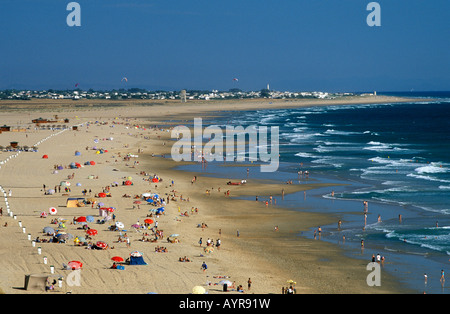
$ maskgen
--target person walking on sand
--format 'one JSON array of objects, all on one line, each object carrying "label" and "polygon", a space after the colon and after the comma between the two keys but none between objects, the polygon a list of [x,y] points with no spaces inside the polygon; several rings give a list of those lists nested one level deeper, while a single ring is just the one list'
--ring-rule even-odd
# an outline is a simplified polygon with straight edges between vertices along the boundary
[{"label": "person walking on sand", "polygon": [[251,286],[252,282],[250,278],[249,277],[247,284],[248,282],[248,290],[252,289],[251,288]]},{"label": "person walking on sand", "polygon": [[207,264],[203,261],[201,268],[204,273],[207,269]]},{"label": "person walking on sand", "polygon": [[202,238],[200,238],[198,242],[200,247],[202,246]]}]

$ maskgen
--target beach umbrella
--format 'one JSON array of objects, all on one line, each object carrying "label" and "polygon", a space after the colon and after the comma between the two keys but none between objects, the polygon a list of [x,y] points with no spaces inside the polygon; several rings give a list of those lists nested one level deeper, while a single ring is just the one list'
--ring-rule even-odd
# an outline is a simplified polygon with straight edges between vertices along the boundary
[{"label": "beach umbrella", "polygon": [[142,197],[149,197],[153,194],[149,193],[144,193],[143,192]]},{"label": "beach umbrella", "polygon": [[128,180],[126,182],[125,180],[125,185],[132,185],[132,181]]},{"label": "beach umbrella", "polygon": [[145,219],[144,222],[148,224],[152,224],[154,221],[151,219]]},{"label": "beach umbrella", "polygon": [[289,284],[293,284],[294,285],[297,283],[291,279],[286,282]]},{"label": "beach umbrella", "polygon": [[79,235],[78,240],[83,243],[86,242],[86,238],[81,236],[80,237]]},{"label": "beach umbrella", "polygon": [[90,161],[90,165],[95,165],[95,162],[94,161]]},{"label": "beach umbrella", "polygon": [[103,249],[106,249],[108,246],[106,243],[102,241],[98,241],[97,243],[96,241],[96,246]]},{"label": "beach umbrella", "polygon": [[219,282],[220,285],[224,285],[225,283],[228,287],[232,286],[232,282],[228,280],[223,280]]},{"label": "beach umbrella", "polygon": [[56,231],[51,227],[47,227],[49,226],[43,228],[43,232],[47,234],[52,234]]},{"label": "beach umbrella", "polygon": [[170,237],[177,237],[180,235],[178,234],[174,234],[170,235]]},{"label": "beach umbrella", "polygon": [[153,177],[152,182],[156,183],[160,181],[156,178],[154,178]]},{"label": "beach umbrella", "polygon": [[121,222],[116,222],[115,224],[117,228],[121,229],[124,228],[124,224]]},{"label": "beach umbrella", "polygon": [[113,261],[118,262],[122,262],[125,260],[121,257],[119,256],[115,256],[110,259]]},{"label": "beach umbrella", "polygon": [[81,186],[81,183],[76,183],[76,186]]},{"label": "beach umbrella", "polygon": [[132,226],[132,227],[136,228],[140,228],[141,226],[138,224],[134,224],[130,226]]},{"label": "beach umbrella", "polygon": [[143,254],[141,252],[137,251],[134,251],[130,253],[130,256],[137,257],[141,257]]},{"label": "beach umbrella", "polygon": [[204,288],[200,286],[194,286],[192,290],[192,294],[205,294],[206,291],[205,288]]},{"label": "beach umbrella", "polygon": [[55,236],[59,239],[72,239],[74,236],[72,234],[68,233],[59,233]]},{"label": "beach umbrella", "polygon": [[57,213],[57,209],[55,207],[51,207],[49,208],[49,212],[51,215],[55,215]]},{"label": "beach umbrella", "polygon": [[86,222],[86,217],[85,216],[81,216],[77,218],[76,221],[79,222]]},{"label": "beach umbrella", "polygon": [[81,269],[83,265],[80,261],[70,261],[67,266],[73,270],[77,269]]},{"label": "beach umbrella", "polygon": [[103,208],[104,204],[103,202],[99,202],[98,204],[101,208],[102,206]]},{"label": "beach umbrella", "polygon": [[48,155],[43,155],[42,158],[44,159],[48,159]]},{"label": "beach umbrella", "polygon": [[86,231],[87,234],[91,236],[97,235],[98,233],[99,232],[95,229],[90,229]]},{"label": "beach umbrella", "polygon": [[46,214],[48,213],[44,211],[40,213],[40,217],[42,218],[46,218],[48,214]]},{"label": "beach umbrella", "polygon": [[95,220],[93,216],[89,215],[90,216],[86,216],[86,221],[89,222],[94,222]]},{"label": "beach umbrella", "polygon": [[110,207],[106,209],[108,212],[113,213],[115,210],[115,208],[111,207]]},{"label": "beach umbrella", "polygon": [[207,253],[211,253],[215,250],[214,249],[212,246],[208,246],[204,248],[204,252]]},{"label": "beach umbrella", "polygon": [[100,193],[99,192],[98,197],[102,198],[106,197],[106,193]]}]

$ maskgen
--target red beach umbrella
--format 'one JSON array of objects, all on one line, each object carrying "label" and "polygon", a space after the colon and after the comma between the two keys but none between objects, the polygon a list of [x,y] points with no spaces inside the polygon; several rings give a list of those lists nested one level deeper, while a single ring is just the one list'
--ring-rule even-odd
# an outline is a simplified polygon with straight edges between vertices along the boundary
[{"label": "red beach umbrella", "polygon": [[44,159],[48,159],[48,155],[43,155],[42,158]]},{"label": "red beach umbrella", "polygon": [[98,241],[96,244],[96,246],[102,248],[102,249],[106,249],[108,246],[105,242],[101,241]]},{"label": "red beach umbrella", "polygon": [[130,180],[126,180],[128,181],[125,181],[125,185],[132,185],[132,182]]},{"label": "red beach umbrella", "polygon": [[99,192],[98,197],[102,198],[106,197],[106,193],[100,193]]},{"label": "red beach umbrella", "polygon": [[90,229],[86,231],[87,234],[93,236],[98,234],[98,231],[95,229]]},{"label": "red beach umbrella", "polygon": [[153,182],[157,183],[159,180],[157,178],[153,178],[152,181]]},{"label": "red beach umbrella", "polygon": [[154,221],[151,219],[145,219],[144,222],[148,224],[152,224]]},{"label": "red beach umbrella", "polygon": [[119,262],[123,262],[124,260],[123,258],[118,256],[115,256],[111,258],[112,261]]},{"label": "red beach umbrella", "polygon": [[86,217],[84,216],[80,216],[82,217],[79,217],[75,220],[78,222],[86,222]]},{"label": "red beach umbrella", "polygon": [[95,162],[94,161],[90,161],[90,165],[95,165]]},{"label": "red beach umbrella", "polygon": [[68,267],[69,267],[73,270],[82,268],[82,264],[83,265],[80,261],[71,261],[68,263]]},{"label": "red beach umbrella", "polygon": [[111,208],[107,208],[107,211],[111,213],[114,212],[114,208],[110,207]]}]

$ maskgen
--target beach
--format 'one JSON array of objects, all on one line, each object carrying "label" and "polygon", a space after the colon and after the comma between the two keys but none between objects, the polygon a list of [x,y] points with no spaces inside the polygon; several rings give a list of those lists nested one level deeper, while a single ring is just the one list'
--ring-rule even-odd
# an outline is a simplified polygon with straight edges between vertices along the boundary
[{"label": "beach", "polygon": [[[230,186],[226,184],[230,179],[203,176],[201,172],[188,172],[174,169],[182,163],[171,160],[171,128],[184,122],[191,123],[194,117],[206,117],[231,111],[368,103],[407,102],[406,98],[377,96],[324,100],[278,101],[273,100],[190,102],[183,104],[178,102],[120,101],[114,103],[94,100],[72,101],[46,100],[23,102],[4,101],[0,103],[2,110],[0,123],[21,130],[0,133],[0,145],[7,146],[14,140],[21,146],[37,146],[38,152],[1,152],[0,184],[7,195],[0,202],[3,212],[0,222],[0,290],[7,294],[42,293],[46,291],[24,290],[24,276],[30,274],[50,274],[50,264],[55,267],[54,273],[67,279],[73,271],[62,267],[70,261],[82,261],[80,285],[65,284],[48,293],[72,293],[103,294],[130,293],[189,294],[195,286],[202,286],[209,294],[228,293],[281,294],[289,279],[295,281],[296,294],[387,293],[408,292],[397,281],[383,273],[383,284],[378,287],[369,287],[366,282],[368,261],[346,257],[337,245],[324,241],[308,239],[297,235],[316,226],[336,223],[337,217],[312,211],[300,212],[269,204],[238,198],[242,196],[271,195],[280,199],[282,189],[286,195],[325,186],[317,184],[287,184],[249,178],[245,185]],[[91,242],[102,241],[108,244],[108,249],[96,250],[74,245],[73,239],[63,243],[36,243],[34,247],[28,238],[49,238],[41,231],[54,219],[65,219],[65,231],[75,236],[86,236],[81,224],[72,222],[75,217],[92,215],[96,221],[87,224],[98,231]],[[35,129],[32,118],[55,116],[70,119],[66,129]],[[103,202],[105,207],[114,207],[115,220],[124,223],[123,231],[109,231],[112,220],[99,225],[98,202]],[[148,217],[151,207],[141,197],[143,193],[155,193],[169,201],[162,215]],[[126,265],[124,270],[111,269],[112,257],[119,256],[126,260],[133,251],[141,252],[147,265]],[[148,218],[158,222],[157,230],[163,230],[163,237],[155,242],[145,242],[140,240],[154,237],[149,229],[130,227],[135,224],[143,225]],[[83,207],[66,207],[67,198],[96,198],[96,204],[87,204]],[[243,286],[243,293],[234,289],[224,292],[220,281],[225,279]],[[71,182],[70,189],[45,196],[45,190],[60,186],[61,181]],[[207,238],[221,241],[221,245],[208,254],[205,250]],[[40,213],[53,207],[57,209],[57,214],[41,218]],[[166,238],[174,233],[179,243],[169,243]],[[96,197],[107,188],[112,197]],[[76,161],[82,166],[74,170],[66,167]],[[6,215],[6,201],[16,218]],[[126,233],[131,242],[117,242]],[[156,252],[155,247],[166,247],[168,252]],[[163,180],[159,182],[150,181],[154,174]],[[180,262],[179,257],[187,257],[191,262]],[[201,270],[203,261],[209,266],[206,271]],[[250,277],[252,282],[251,289],[246,286]],[[131,185],[122,184],[130,177]],[[83,196],[84,189],[93,191]],[[243,166],[242,177],[247,172]],[[63,165],[58,171],[56,165]],[[94,165],[84,163],[94,161]]]}]

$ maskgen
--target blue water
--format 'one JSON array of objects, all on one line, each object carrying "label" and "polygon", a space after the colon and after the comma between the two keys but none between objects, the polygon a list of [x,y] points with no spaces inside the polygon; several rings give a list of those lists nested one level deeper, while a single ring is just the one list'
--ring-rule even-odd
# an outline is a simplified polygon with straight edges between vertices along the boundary
[{"label": "blue water", "polygon": [[[210,121],[211,124],[252,125],[278,126],[280,130],[280,166],[276,175],[260,173],[255,167],[250,168],[252,178],[276,178],[282,181],[294,180],[294,184],[314,182],[346,183],[346,186],[319,189],[296,195],[288,195],[281,201],[278,197],[279,205],[301,210],[313,210],[333,214],[343,221],[342,229],[338,230],[337,225],[321,226],[323,239],[343,245],[342,236],[346,237],[345,245],[350,255],[370,260],[372,254],[379,253],[386,257],[386,268],[410,288],[431,293],[448,293],[439,283],[440,270],[449,266],[450,244],[450,92],[412,93],[385,93],[391,95],[416,97],[424,102],[348,105],[287,109],[263,110],[235,113]],[[226,175],[231,178],[245,178],[245,167],[226,168]],[[298,180],[298,171],[309,171],[309,179]],[[368,216],[364,224],[363,201],[368,201]],[[428,284],[424,286],[423,273],[429,274]],[[365,250],[361,252],[359,245],[362,238],[365,242]],[[313,238],[313,230],[300,235]]]}]

